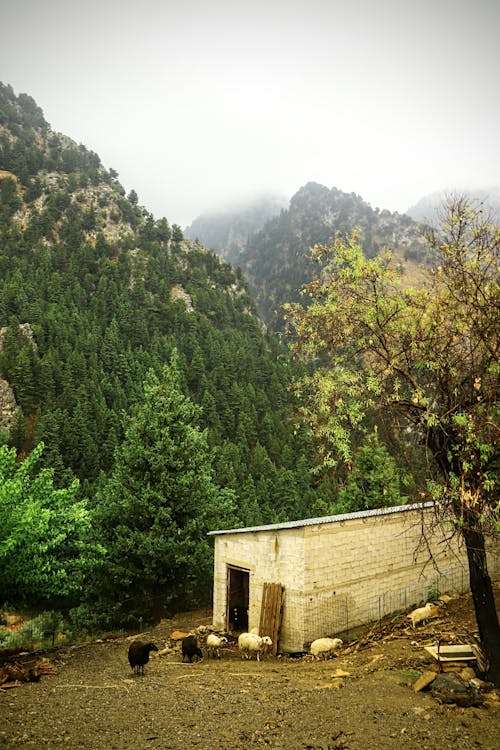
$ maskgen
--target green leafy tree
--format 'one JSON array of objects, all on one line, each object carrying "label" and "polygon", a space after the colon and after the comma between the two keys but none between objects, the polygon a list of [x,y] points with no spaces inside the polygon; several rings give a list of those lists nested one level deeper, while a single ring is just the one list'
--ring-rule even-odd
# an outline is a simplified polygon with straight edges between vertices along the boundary
[{"label": "green leafy tree", "polygon": [[386,448],[379,440],[375,431],[367,437],[362,446],[359,447],[354,455],[352,471],[348,475],[346,486],[340,493],[339,500],[342,512],[350,512],[385,507],[391,507],[402,503],[407,499],[401,496],[399,471],[395,461]]},{"label": "green leafy tree", "polygon": [[36,475],[35,467],[43,451],[42,442],[20,463],[16,463],[16,451],[0,445],[0,590],[5,600],[19,604],[69,606],[79,601],[84,585],[85,578],[93,568],[99,553],[99,548],[89,543],[90,515],[85,500],[77,500],[78,480],[65,489],[55,489],[53,482],[53,475],[50,469],[42,469]]},{"label": "green leafy tree", "polygon": [[164,367],[161,379],[150,370],[144,384],[144,401],[137,406],[126,429],[124,442],[116,452],[114,469],[103,489],[95,511],[95,524],[102,532],[107,554],[93,596],[97,596],[100,614],[111,623],[125,623],[141,617],[149,621],[161,618],[168,606],[192,604],[208,597],[212,572],[212,553],[206,533],[211,529],[222,527],[232,509],[234,497],[230,491],[222,490],[214,483],[210,452],[205,435],[198,426],[201,410],[181,391],[176,352],[168,365]]},{"label": "green leafy tree", "polygon": [[414,288],[403,282],[399,269],[392,264],[390,256],[365,259],[354,237],[348,245],[338,240],[332,248],[316,247],[314,253],[324,261],[323,274],[306,288],[312,298],[310,307],[292,306],[287,310],[297,336],[297,351],[323,365],[297,386],[303,398],[304,415],[320,439],[323,462],[332,468],[339,459],[350,460],[352,436],[370,410],[381,409],[419,437],[429,456],[429,489],[439,512],[450,519],[463,539],[468,557],[470,580],[480,638],[490,662],[489,677],[500,686],[500,632],[485,548],[485,535],[499,530],[499,411],[500,300],[499,267],[500,228],[468,200],[457,196],[447,205],[439,225],[427,236],[433,261],[424,281]]}]

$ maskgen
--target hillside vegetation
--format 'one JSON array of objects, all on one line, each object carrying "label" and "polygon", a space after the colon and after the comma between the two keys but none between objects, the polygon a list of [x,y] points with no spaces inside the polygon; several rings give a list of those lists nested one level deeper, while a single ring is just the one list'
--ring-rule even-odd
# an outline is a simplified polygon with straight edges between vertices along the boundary
[{"label": "hillside vegetation", "polygon": [[[231,514],[210,514],[210,529],[219,524],[246,525],[286,520],[327,511],[334,496],[330,486],[313,473],[315,463],[311,440],[306,431],[295,424],[293,402],[287,387],[296,368],[280,341],[264,333],[244,277],[199,244],[184,239],[181,229],[164,218],[157,219],[139,204],[135,190],[126,195],[114,170],[105,168],[96,153],[51,130],[36,102],[27,94],[16,95],[10,86],[0,85],[0,381],[3,398],[0,408],[3,442],[23,460],[35,446],[44,443],[38,465],[52,471],[55,491],[79,480],[77,498],[88,497],[91,509],[110,501],[98,493],[110,478],[132,411],[144,402],[144,383],[152,372],[161,382],[166,364],[175,368],[174,381],[181,394],[197,405],[196,422],[206,441],[212,484],[232,493]],[[210,549],[203,545],[210,569]]]},{"label": "hillside vegetation", "polygon": [[[175,347],[179,350],[184,389],[203,407],[202,425],[209,430],[209,443],[216,448],[219,479],[247,497],[241,504],[241,521],[265,521],[304,512],[307,506],[281,508],[271,485],[280,483],[292,488],[297,464],[301,466],[301,495],[313,500],[303,483],[312,459],[304,436],[295,435],[287,387],[292,369],[285,350],[275,339],[264,335],[244,278],[200,245],[183,239],[182,232],[163,218],[158,220],[138,204],[134,190],[126,197],[114,170],[105,170],[96,154],[52,131],[34,101],[3,86],[0,90],[0,150],[2,210],[0,228],[0,326],[2,330],[1,374],[13,389],[20,410],[14,427],[14,444],[23,451],[42,439],[46,445],[45,460],[61,479],[68,468],[92,491],[100,471],[110,471],[114,449],[124,436],[119,414],[142,397],[142,384],[149,367],[159,372]],[[249,519],[246,509],[254,500],[261,511]]]}]

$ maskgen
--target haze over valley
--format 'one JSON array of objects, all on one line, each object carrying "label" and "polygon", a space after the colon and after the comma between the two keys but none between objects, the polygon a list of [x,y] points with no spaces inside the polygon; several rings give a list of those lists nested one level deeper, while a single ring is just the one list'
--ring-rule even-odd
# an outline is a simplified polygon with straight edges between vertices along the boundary
[{"label": "haze over valley", "polygon": [[148,211],[184,228],[202,214],[249,203],[264,193],[289,199],[310,181],[360,196],[374,209],[403,213],[423,197],[438,190],[498,188],[500,101],[496,95],[499,49],[500,5],[493,0],[479,0],[473,4],[454,0],[359,2],[312,0],[235,3],[228,0],[187,0],[180,4],[150,0],[139,3],[89,0],[83,7],[60,0],[20,0],[2,7],[2,43],[0,47],[0,80],[36,99],[51,127],[98,153],[105,167],[115,169],[127,193],[133,188]]}]

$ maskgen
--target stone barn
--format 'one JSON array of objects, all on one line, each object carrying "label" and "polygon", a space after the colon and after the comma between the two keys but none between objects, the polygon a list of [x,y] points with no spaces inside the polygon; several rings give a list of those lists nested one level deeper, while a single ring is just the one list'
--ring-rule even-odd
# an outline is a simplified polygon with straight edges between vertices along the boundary
[{"label": "stone barn", "polygon": [[[268,614],[277,626],[273,634],[276,638],[275,651],[290,653],[306,651],[311,641],[322,636],[349,636],[358,627],[381,619],[385,615],[417,605],[438,594],[453,592],[462,593],[470,589],[466,554],[456,538],[450,540],[450,530],[436,523],[432,503],[402,506],[246,528],[209,532],[214,539],[213,625],[218,628],[238,632],[263,627],[265,610],[269,608],[267,595],[273,586],[279,588],[279,596],[275,595]],[[488,555],[489,571],[493,580],[500,571],[500,558],[497,550]]]}]

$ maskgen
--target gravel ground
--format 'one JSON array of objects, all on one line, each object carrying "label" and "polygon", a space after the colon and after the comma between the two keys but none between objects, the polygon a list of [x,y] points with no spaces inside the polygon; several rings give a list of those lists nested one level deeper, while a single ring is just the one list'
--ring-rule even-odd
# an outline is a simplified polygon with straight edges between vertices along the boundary
[{"label": "gravel ground", "polygon": [[[178,651],[161,657],[153,654],[143,676],[133,674],[127,662],[128,638],[110,639],[54,650],[44,655],[54,667],[54,674],[0,693],[0,748],[71,748],[87,750],[227,750],[262,747],[296,750],[400,750],[472,749],[499,750],[500,706],[498,691],[486,692],[483,706],[468,708],[440,704],[429,692],[414,692],[413,684],[417,677],[434,663],[421,646],[432,641],[436,634],[447,637],[463,625],[474,629],[469,596],[449,605],[445,616],[413,632],[404,621],[355,652],[345,652],[326,662],[268,656],[261,662],[241,660],[234,644],[229,644],[220,660],[206,658],[192,664],[182,662]],[[186,629],[211,622],[209,611],[182,614],[144,635],[162,649],[174,629]]]}]

